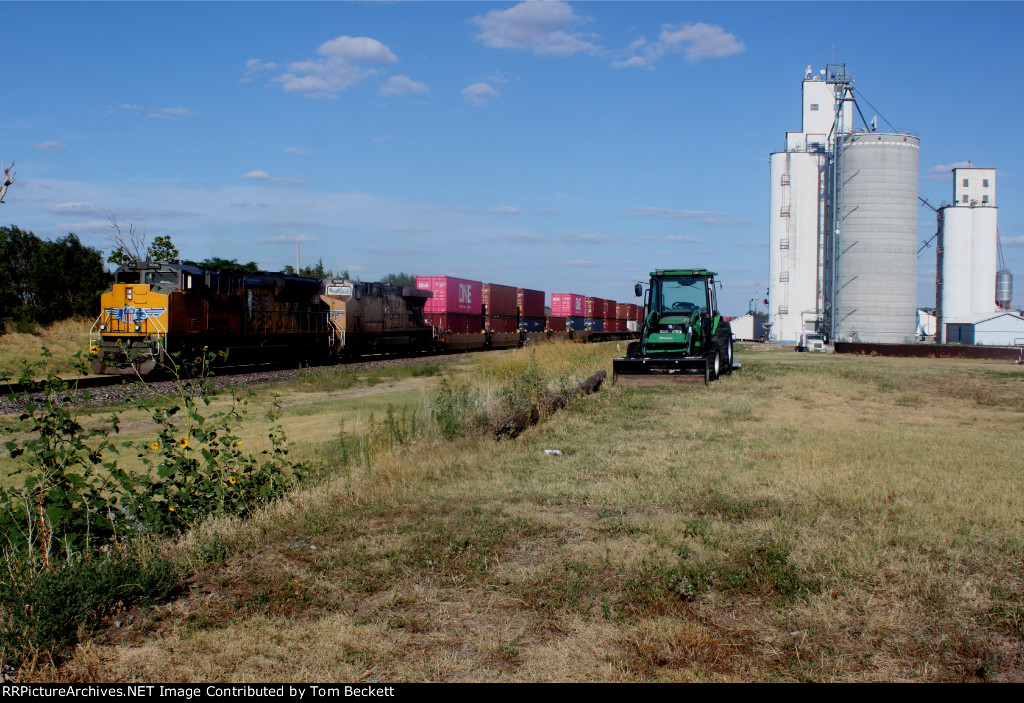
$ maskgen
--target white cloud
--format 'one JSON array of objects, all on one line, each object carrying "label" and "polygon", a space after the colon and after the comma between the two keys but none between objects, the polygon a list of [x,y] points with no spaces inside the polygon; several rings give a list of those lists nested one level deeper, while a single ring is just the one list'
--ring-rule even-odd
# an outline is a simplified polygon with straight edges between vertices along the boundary
[{"label": "white cloud", "polygon": [[952,170],[955,168],[969,168],[973,166],[970,161],[960,161],[955,163],[937,165],[927,170],[924,177],[927,180],[952,180]]},{"label": "white cloud", "polygon": [[286,153],[300,155],[305,155],[309,153],[304,150],[300,149],[296,147],[287,147],[283,150],[285,154]]},{"label": "white cloud", "polygon": [[1008,237],[1004,236],[1000,236],[1000,243],[1005,246],[1016,247],[1020,246],[1024,248],[1024,236],[1012,236]]},{"label": "white cloud", "polygon": [[487,210],[488,213],[493,214],[507,215],[514,214],[522,214],[522,209],[515,206],[499,206]]},{"label": "white cloud", "polygon": [[398,59],[389,47],[374,39],[367,37],[352,37],[345,35],[323,43],[318,49],[318,53],[324,56],[339,58],[348,61],[376,64],[396,63]]},{"label": "white cloud", "polygon": [[705,240],[686,235],[670,235],[665,237],[665,241],[688,243],[703,243]]},{"label": "white cloud", "polygon": [[389,47],[374,39],[367,37],[352,37],[345,35],[325,42],[316,50],[323,58],[310,61],[299,61],[288,63],[286,72],[273,78],[273,82],[281,85],[283,90],[312,98],[333,97],[369,77],[378,73],[378,69],[368,68],[363,64],[376,65],[395,63],[399,60]]},{"label": "white cloud", "polygon": [[466,87],[461,93],[464,99],[478,106],[486,103],[491,99],[499,97],[500,93],[487,83],[479,82]]},{"label": "white cloud", "polygon": [[169,119],[191,116],[198,113],[182,106],[177,107],[153,109],[148,113],[148,117],[154,118]]},{"label": "white cloud", "polygon": [[379,95],[387,97],[395,97],[410,94],[422,94],[428,92],[428,88],[425,83],[414,81],[407,76],[403,75],[396,75],[391,77],[381,85],[378,91]]},{"label": "white cloud", "polygon": [[626,240],[625,236],[619,235],[614,237],[605,235],[601,235],[590,233],[573,233],[562,236],[561,240],[570,243],[595,244],[605,244],[615,242],[621,242]]},{"label": "white cloud", "polygon": [[52,141],[46,141],[32,146],[37,149],[47,151],[62,151],[67,149],[67,146],[58,142],[50,140]]},{"label": "white cloud", "polygon": [[85,202],[69,202],[50,205],[45,208],[47,212],[58,214],[95,214],[102,211],[92,204]]},{"label": "white cloud", "polygon": [[[300,234],[298,235],[278,235],[258,240],[259,243],[270,243],[279,244],[284,243],[293,244],[296,242],[317,242],[321,240],[304,234]],[[286,223],[282,226],[293,226]],[[314,225],[318,226],[322,225]]]},{"label": "white cloud", "polygon": [[243,177],[259,183],[270,183],[290,185],[302,184],[307,182],[307,178],[303,176],[295,176],[287,178],[283,177],[273,177],[267,172],[263,170],[254,170],[244,174]]},{"label": "white cloud", "polygon": [[667,219],[684,218],[699,218],[720,217],[726,215],[727,213],[716,211],[690,210],[679,210],[656,207],[645,207],[635,209],[628,212],[623,216],[632,217],[655,217]]},{"label": "white cloud", "polygon": [[658,40],[655,44],[642,37],[632,43],[623,57],[612,62],[615,68],[648,67],[669,54],[682,52],[691,64],[704,59],[719,58],[743,52],[745,48],[744,42],[719,26],[705,23],[690,23],[682,26],[664,25]]},{"label": "white cloud", "polygon": [[276,70],[278,67],[276,63],[263,61],[260,59],[254,58],[247,61],[245,65],[246,65],[247,70],[253,72],[267,70]]},{"label": "white cloud", "polygon": [[568,32],[571,26],[583,21],[567,3],[554,0],[540,2],[535,0],[521,3],[506,10],[492,10],[485,15],[471,18],[480,29],[477,39],[489,47],[526,50],[538,55],[568,56],[578,52],[595,53],[599,48],[585,39],[588,35]]}]

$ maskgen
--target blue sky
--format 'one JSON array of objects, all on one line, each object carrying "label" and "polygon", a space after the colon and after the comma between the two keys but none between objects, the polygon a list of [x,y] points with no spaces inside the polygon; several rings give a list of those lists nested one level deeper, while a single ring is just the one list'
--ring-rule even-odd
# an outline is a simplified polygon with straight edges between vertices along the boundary
[{"label": "blue sky", "polygon": [[[1024,3],[612,2],[18,3],[1,4],[4,70],[0,84],[0,160],[16,163],[17,180],[0,206],[0,220],[51,238],[74,232],[87,244],[109,251],[110,216],[153,237],[169,233],[186,258],[231,257],[275,270],[294,263],[299,240],[303,266],[318,260],[371,281],[391,271],[437,274],[630,301],[632,283],[657,266],[705,266],[721,273],[723,313],[740,315],[768,282],[768,155],[782,148],[785,131],[800,130],[800,83],[806,66],[845,62],[857,88],[889,123],[921,135],[921,194],[935,204],[952,196],[951,164],[997,167],[1000,232],[1007,265],[1024,285],[1024,151],[1018,131],[1024,103],[1019,87]],[[919,304],[934,304],[934,249],[920,257]],[[934,232],[934,214],[921,208],[921,240]]]}]

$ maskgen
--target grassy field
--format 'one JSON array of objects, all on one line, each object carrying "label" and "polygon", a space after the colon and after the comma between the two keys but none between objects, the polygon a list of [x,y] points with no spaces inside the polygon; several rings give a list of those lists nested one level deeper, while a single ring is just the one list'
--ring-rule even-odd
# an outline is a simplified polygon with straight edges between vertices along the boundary
[{"label": "grassy field", "polygon": [[[76,680],[213,681],[1023,681],[1024,672],[1024,369],[1000,362],[852,357],[738,350],[744,369],[707,387],[609,388],[573,403],[513,441],[496,442],[483,432],[446,442],[425,428],[439,385],[472,382],[472,398],[492,411],[509,400],[519,380],[542,369],[552,391],[609,364],[616,346],[565,345],[494,355],[474,355],[419,377],[334,382],[315,378],[280,391],[293,454],[319,461],[330,476],[244,522],[225,520],[206,524],[166,550],[190,561],[193,571],[183,595],[167,605],[136,613],[130,626],[102,628],[59,672],[40,667],[27,677]],[[383,422],[390,409],[410,432],[370,458],[352,459],[350,439]]]},{"label": "grassy field", "polygon": [[0,371],[7,371],[15,381],[26,360],[31,362],[40,361],[42,351],[45,347],[52,356],[47,360],[46,367],[36,376],[42,376],[48,371],[61,376],[71,376],[75,369],[75,355],[81,353],[84,358],[89,351],[90,329],[93,323],[93,319],[69,319],[55,323],[48,327],[37,328],[34,334],[21,333],[10,330],[0,336]]}]

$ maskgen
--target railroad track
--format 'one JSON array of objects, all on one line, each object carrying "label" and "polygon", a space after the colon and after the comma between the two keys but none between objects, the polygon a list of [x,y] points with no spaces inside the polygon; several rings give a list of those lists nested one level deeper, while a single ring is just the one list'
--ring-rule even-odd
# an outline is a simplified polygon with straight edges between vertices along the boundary
[{"label": "railroad track", "polygon": [[[64,380],[78,398],[88,391],[90,404],[102,404],[129,401],[148,396],[171,393],[176,382],[170,379],[141,381],[136,378],[117,376],[98,376]],[[232,386],[246,387],[294,382],[304,373],[309,373],[312,367],[304,366],[291,367],[230,369],[220,369],[208,379],[218,390]],[[426,355],[373,358],[355,362],[319,366],[312,369],[334,372],[365,370],[443,361],[458,356],[458,354]],[[26,392],[21,383],[0,384],[0,415],[22,413],[25,406],[17,396]]]}]

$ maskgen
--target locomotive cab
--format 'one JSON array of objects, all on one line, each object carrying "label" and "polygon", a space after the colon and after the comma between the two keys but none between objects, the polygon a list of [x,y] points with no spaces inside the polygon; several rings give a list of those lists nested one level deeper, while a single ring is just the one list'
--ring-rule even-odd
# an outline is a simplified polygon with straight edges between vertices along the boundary
[{"label": "locomotive cab", "polygon": [[321,299],[327,308],[332,332],[332,346],[338,356],[353,358],[366,353],[376,353],[400,350],[429,351],[434,347],[433,330],[425,321],[424,307],[432,292],[409,287],[390,286],[379,282],[362,282],[345,279],[324,279]]}]

